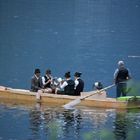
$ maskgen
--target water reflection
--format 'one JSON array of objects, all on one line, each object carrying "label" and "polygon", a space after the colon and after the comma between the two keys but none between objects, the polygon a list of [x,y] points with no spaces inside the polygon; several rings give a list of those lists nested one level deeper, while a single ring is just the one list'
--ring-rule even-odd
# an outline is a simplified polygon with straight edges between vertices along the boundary
[{"label": "water reflection", "polygon": [[36,138],[39,137],[40,126],[41,126],[43,120],[41,116],[42,116],[41,104],[36,104],[36,106],[32,109],[29,111],[29,116],[30,128],[32,131],[32,136]]},{"label": "water reflection", "polygon": [[120,112],[116,112],[116,117],[114,123],[114,129],[115,139],[118,140],[123,140],[134,139],[136,140],[138,136],[136,135],[140,127],[140,123],[138,123],[140,120],[139,121],[140,117],[140,113],[139,113],[140,110],[137,110],[138,111],[137,113],[136,110],[132,110],[128,110],[126,111]]},{"label": "water reflection", "polygon": [[[70,110],[66,110],[62,108],[58,107],[51,108],[47,107],[45,109],[41,104],[37,104],[30,112],[30,125],[31,125],[30,129],[32,130],[32,134],[34,138],[39,138],[44,137],[48,139],[55,139],[53,140],[60,139],[67,139],[65,138],[71,139],[71,137],[76,140],[83,139],[99,139],[112,137],[112,132],[111,135],[106,127],[106,123],[110,114],[113,114],[114,110],[96,109],[82,108]],[[107,136],[104,136],[104,133],[108,133]]]},{"label": "water reflection", "polygon": [[79,110],[76,110],[72,111],[66,110],[66,112],[65,110],[63,114],[64,124],[63,126],[64,130],[64,135],[66,136],[70,136],[71,134],[72,131],[75,136],[76,136],[75,139],[78,139],[81,127],[83,126],[81,126],[82,118]]},{"label": "water reflection", "polygon": [[57,139],[61,138],[62,139],[68,137],[70,137],[72,133],[74,134],[74,138],[78,140],[79,135],[80,131],[80,127],[81,117],[79,110],[66,110],[62,108],[59,107],[59,108],[54,107],[54,108],[45,107],[40,104],[36,104],[36,106],[32,109],[30,110],[29,115],[30,124],[30,128],[32,132],[32,136],[35,138],[45,137],[49,139]]},{"label": "water reflection", "polygon": [[116,140],[126,140],[128,132],[128,125],[129,121],[127,117],[126,119],[126,113],[118,113],[117,112],[116,117],[114,124],[115,127],[114,132]]},{"label": "water reflection", "polygon": [[85,130],[83,136],[84,139],[86,140],[90,139],[88,140],[103,140],[101,139],[106,140],[108,140],[110,137],[112,140],[113,136],[113,135],[111,131],[110,132],[110,127],[108,125],[108,121],[110,126],[111,124],[112,119],[109,118],[114,118],[114,114],[115,110],[113,109],[106,109],[92,108],[88,108],[83,110],[83,114],[82,117],[85,123],[86,127],[84,128]]},{"label": "water reflection", "polygon": [[[43,139],[52,140],[73,140],[71,139],[78,140],[109,140],[107,139],[116,140],[131,140],[133,139],[138,140],[140,136],[140,110],[129,110],[117,111],[114,109],[104,109],[94,108],[82,107],[78,107],[72,110],[67,110],[63,108],[56,106],[49,106],[37,103],[39,104],[23,107],[17,105],[11,106],[13,105],[0,105],[0,111],[1,109],[0,118],[0,131],[4,132],[0,134],[1,139],[8,139],[9,137],[17,139],[20,137],[30,140],[45,140]],[[8,129],[9,125],[7,124],[8,120],[10,120],[10,125],[17,120],[17,123],[14,123],[12,129]],[[19,130],[23,130],[19,137],[16,132]],[[18,118],[20,113],[20,119]],[[14,111],[13,109],[14,106]]]}]

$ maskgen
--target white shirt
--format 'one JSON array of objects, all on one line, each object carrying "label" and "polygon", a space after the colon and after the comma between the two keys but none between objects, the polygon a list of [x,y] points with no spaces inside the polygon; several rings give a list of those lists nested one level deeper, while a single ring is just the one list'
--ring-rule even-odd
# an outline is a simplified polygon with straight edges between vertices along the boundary
[{"label": "white shirt", "polygon": [[79,79],[78,77],[75,81],[75,90],[78,85],[79,83],[78,79]]},{"label": "white shirt", "polygon": [[64,81],[63,84],[60,84],[60,88],[63,89],[68,85],[67,81]]},{"label": "white shirt", "polygon": [[[44,75],[42,78],[42,82],[44,86],[46,84]],[[46,75],[47,79],[50,79],[50,77]],[[51,78],[52,80],[52,77]]]},{"label": "white shirt", "polygon": [[69,77],[67,80],[66,78],[66,82],[65,80],[62,84],[60,82],[60,88],[63,89],[68,85],[67,81],[71,79]]}]

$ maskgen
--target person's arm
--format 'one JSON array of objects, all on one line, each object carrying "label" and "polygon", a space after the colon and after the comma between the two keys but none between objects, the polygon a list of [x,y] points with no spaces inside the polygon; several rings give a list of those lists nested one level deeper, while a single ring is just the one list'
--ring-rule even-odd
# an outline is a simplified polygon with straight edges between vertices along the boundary
[{"label": "person's arm", "polygon": [[31,89],[34,90],[38,90],[39,88],[35,83],[35,79],[33,77],[31,80]]},{"label": "person's arm", "polygon": [[40,87],[37,88],[40,89],[44,88],[44,86],[42,82],[42,77],[39,77]]},{"label": "person's arm", "polygon": [[128,79],[131,79],[132,77],[131,73],[129,69],[127,69],[128,71]]},{"label": "person's arm", "polygon": [[119,69],[116,69],[114,73],[114,84],[116,81],[116,79],[118,75]]},{"label": "person's arm", "polygon": [[48,85],[46,84],[51,83],[52,80],[50,79],[49,78],[47,82],[45,82],[45,78],[43,76],[42,78],[42,82],[43,86]]},{"label": "person's arm", "polygon": [[63,89],[69,84],[65,81],[64,80],[63,84],[60,84],[60,88]]}]

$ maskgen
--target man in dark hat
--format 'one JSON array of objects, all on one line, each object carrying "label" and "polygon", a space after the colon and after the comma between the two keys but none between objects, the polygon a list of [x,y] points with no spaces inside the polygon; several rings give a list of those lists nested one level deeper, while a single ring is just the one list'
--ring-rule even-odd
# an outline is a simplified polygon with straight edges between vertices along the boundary
[{"label": "man in dark hat", "polygon": [[74,76],[75,78],[75,95],[79,96],[82,91],[83,93],[84,85],[84,81],[80,78],[82,73],[80,72],[75,72]]},{"label": "man in dark hat", "polygon": [[41,89],[43,88],[42,80],[40,76],[40,72],[41,74],[40,69],[37,68],[36,70],[35,68],[34,75],[31,79],[31,91],[36,92]]},{"label": "man in dark hat", "polygon": [[47,69],[46,72],[45,76],[42,77],[42,81],[44,88],[44,92],[51,93],[52,93],[52,89],[51,86],[53,78],[52,78],[51,74],[51,70],[49,69]]},{"label": "man in dark hat", "polygon": [[60,83],[60,89],[56,91],[57,94],[61,94],[70,95],[74,95],[74,87],[75,83],[74,82],[71,78],[70,72],[66,72],[64,76],[65,78],[65,80]]}]

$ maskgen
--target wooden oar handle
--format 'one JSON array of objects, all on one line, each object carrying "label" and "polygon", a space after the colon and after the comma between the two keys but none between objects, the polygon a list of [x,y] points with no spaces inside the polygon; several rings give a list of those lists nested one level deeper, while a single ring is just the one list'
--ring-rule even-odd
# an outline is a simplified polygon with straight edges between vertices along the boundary
[{"label": "wooden oar handle", "polygon": [[116,85],[114,84],[111,85],[106,87],[100,90],[96,91],[95,91],[91,94],[80,98],[81,100],[89,97],[97,93],[99,93],[112,87]]}]

